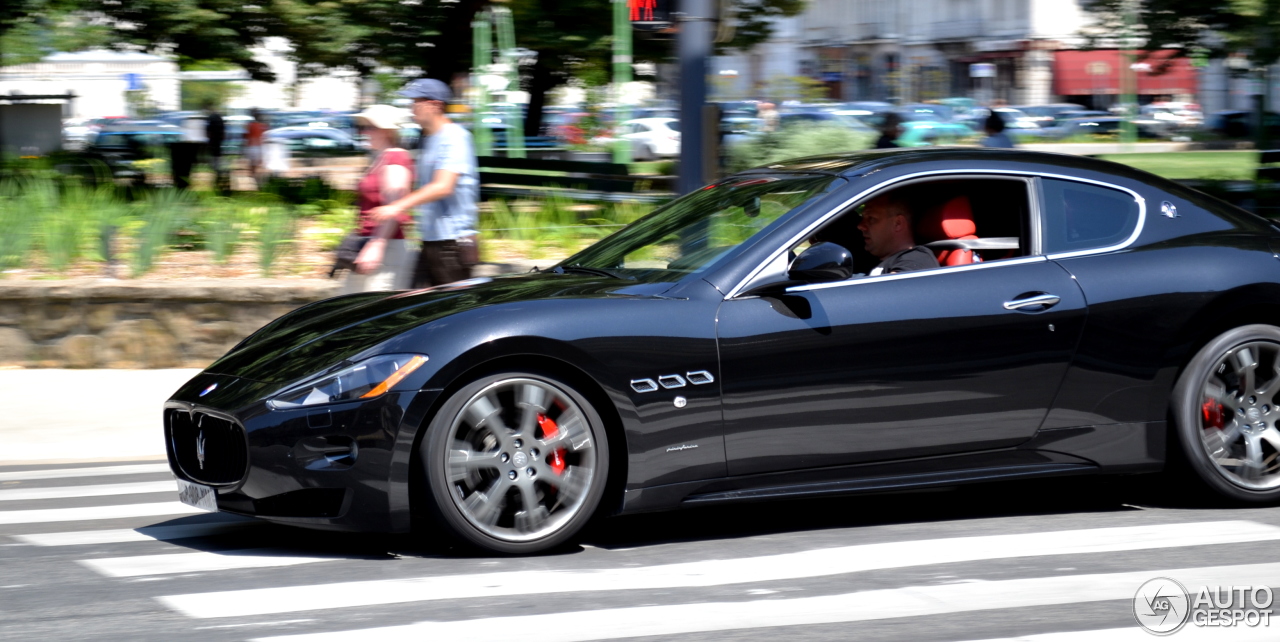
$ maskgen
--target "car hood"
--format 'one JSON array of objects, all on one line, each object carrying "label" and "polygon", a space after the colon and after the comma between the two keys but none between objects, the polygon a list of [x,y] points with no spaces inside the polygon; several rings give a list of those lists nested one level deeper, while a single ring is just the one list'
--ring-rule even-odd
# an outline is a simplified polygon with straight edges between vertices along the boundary
[{"label": "car hood", "polygon": [[410,291],[366,293],[337,297],[304,306],[277,319],[253,334],[207,368],[205,372],[269,383],[289,383],[324,371],[384,341],[413,328],[439,319],[485,306],[561,298],[656,297],[672,287],[673,283],[641,283],[616,278],[562,274],[544,272],[495,278],[480,278],[449,285]]}]

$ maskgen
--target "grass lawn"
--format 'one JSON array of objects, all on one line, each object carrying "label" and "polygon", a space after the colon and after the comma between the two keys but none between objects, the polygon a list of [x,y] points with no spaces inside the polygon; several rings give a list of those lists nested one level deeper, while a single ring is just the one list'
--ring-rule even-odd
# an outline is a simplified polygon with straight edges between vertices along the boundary
[{"label": "grass lawn", "polygon": [[1254,151],[1194,151],[1192,152],[1112,154],[1101,155],[1100,158],[1138,168],[1169,179],[1210,179],[1251,180],[1257,167],[1258,153]]}]

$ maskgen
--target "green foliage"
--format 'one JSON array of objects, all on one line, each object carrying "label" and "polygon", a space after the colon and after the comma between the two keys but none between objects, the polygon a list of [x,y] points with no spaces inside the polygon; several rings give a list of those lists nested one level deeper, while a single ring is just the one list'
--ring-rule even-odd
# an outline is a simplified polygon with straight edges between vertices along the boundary
[{"label": "green foliage", "polygon": [[131,259],[131,274],[136,278],[151,270],[155,261],[166,249],[192,203],[192,195],[188,192],[171,188],[164,188],[148,192],[145,199],[134,204],[142,211],[140,228],[137,232],[136,244]]},{"label": "green foliage", "polygon": [[252,204],[229,198],[214,198],[204,204],[200,209],[198,224],[205,239],[206,246],[213,254],[213,261],[219,265],[226,265],[240,243],[242,237],[249,228],[254,216],[254,208]]},{"label": "green foliage", "polygon": [[354,192],[334,191],[331,199],[319,200],[297,206],[297,217],[311,219],[314,227],[306,231],[318,237],[321,249],[325,251],[336,250],[350,230],[355,229],[359,214],[353,204]]},{"label": "green foliage", "polygon": [[37,210],[33,210],[28,197],[18,181],[12,180],[0,185],[0,228],[4,231],[0,236],[0,269],[14,268],[25,264],[33,241],[33,230],[35,226]]},{"label": "green foliage", "polygon": [[269,277],[273,266],[278,259],[287,252],[291,243],[293,243],[296,223],[292,212],[288,208],[276,206],[277,207],[255,208],[257,223],[259,268],[263,277]]},{"label": "green foliage", "polygon": [[873,141],[867,136],[836,125],[822,125],[805,124],[788,127],[776,133],[766,135],[732,148],[730,155],[731,171],[740,171],[748,168],[794,158],[866,149]]},{"label": "green foliage", "polygon": [[1102,48],[1115,48],[1121,45],[1117,38],[1128,30],[1125,9],[1131,5],[1137,10],[1132,19],[1132,31],[1140,42],[1138,49],[1146,51],[1173,50],[1176,56],[1188,55],[1197,50],[1204,51],[1217,58],[1233,52],[1246,53],[1256,66],[1273,65],[1280,57],[1280,4],[1274,0],[1145,0],[1139,3],[1131,3],[1127,0],[1086,0],[1084,8],[1092,13],[1095,24],[1083,32],[1089,45]]}]

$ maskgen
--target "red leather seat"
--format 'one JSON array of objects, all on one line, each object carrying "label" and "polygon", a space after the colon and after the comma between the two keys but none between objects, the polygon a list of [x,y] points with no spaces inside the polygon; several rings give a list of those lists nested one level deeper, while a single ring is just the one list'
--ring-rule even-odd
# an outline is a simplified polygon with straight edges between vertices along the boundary
[{"label": "red leather seat", "polygon": [[[949,239],[954,240],[967,240],[980,238],[976,235],[976,226],[973,220],[970,202],[967,196],[956,196],[929,212],[920,224],[918,232],[923,239],[929,241]],[[937,259],[940,266],[966,265],[980,260],[972,250],[956,249],[942,249],[936,251]]]}]

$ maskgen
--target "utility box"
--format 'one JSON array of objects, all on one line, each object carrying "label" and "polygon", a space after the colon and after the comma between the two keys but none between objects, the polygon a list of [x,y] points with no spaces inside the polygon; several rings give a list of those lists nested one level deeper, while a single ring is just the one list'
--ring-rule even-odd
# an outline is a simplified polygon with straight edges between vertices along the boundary
[{"label": "utility box", "polygon": [[9,104],[0,103],[0,154],[19,156],[39,156],[62,150],[62,104],[18,102]]}]

